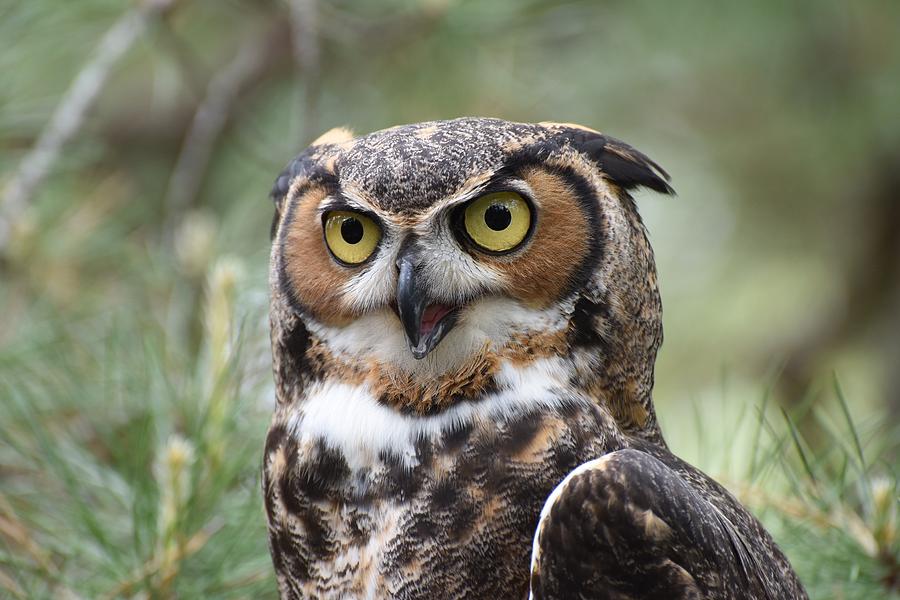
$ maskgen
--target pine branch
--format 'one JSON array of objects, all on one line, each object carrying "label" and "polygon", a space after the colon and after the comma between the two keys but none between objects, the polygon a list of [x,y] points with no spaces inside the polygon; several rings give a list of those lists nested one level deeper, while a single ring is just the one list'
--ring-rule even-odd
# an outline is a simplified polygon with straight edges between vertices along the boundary
[{"label": "pine branch", "polygon": [[241,95],[271,67],[272,44],[266,42],[277,32],[266,31],[263,39],[253,38],[242,46],[233,60],[211,79],[204,97],[195,112],[169,180],[165,203],[167,219],[167,233],[175,230],[175,222],[193,202],[200,190],[215,145],[230,118]]}]

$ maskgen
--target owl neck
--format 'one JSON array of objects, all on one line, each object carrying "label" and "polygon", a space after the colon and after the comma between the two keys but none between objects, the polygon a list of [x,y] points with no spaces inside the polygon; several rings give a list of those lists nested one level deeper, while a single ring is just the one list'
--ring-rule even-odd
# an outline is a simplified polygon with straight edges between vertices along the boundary
[{"label": "owl neck", "polygon": [[[300,405],[309,402],[309,396],[326,384],[338,383],[362,389],[379,404],[400,414],[421,417],[439,415],[460,404],[487,402],[498,393],[506,391],[515,383],[520,383],[517,373],[534,373],[546,375],[550,381],[569,387],[574,371],[566,357],[567,349],[566,330],[526,332],[508,336],[500,345],[487,338],[468,339],[469,349],[456,356],[438,357],[430,363],[410,363],[422,369],[411,370],[388,354],[382,356],[370,354],[363,358],[334,352],[328,343],[306,330],[298,321],[294,332],[285,334],[280,341],[273,339],[275,355],[284,355],[301,350],[296,338],[302,338],[302,358],[289,357],[276,362],[279,403]],[[474,337],[463,333],[459,337],[468,338]]]},{"label": "owl neck", "polygon": [[514,422],[530,414],[541,413],[574,405],[590,405],[590,399],[566,391],[572,376],[571,366],[560,358],[540,358],[526,365],[517,365],[505,360],[501,362],[494,379],[494,387],[475,400],[461,400],[441,411],[422,415],[402,412],[381,402],[368,385],[327,378],[311,383],[298,403],[280,406],[275,420],[286,423],[287,429],[306,439],[323,441],[327,446],[341,449],[353,468],[362,468],[380,456],[393,456],[412,464],[417,440],[440,440],[459,428],[484,427],[492,428],[501,423]]},{"label": "owl neck", "polygon": [[561,394],[578,395],[606,408],[624,432],[662,443],[650,396],[653,382],[652,357],[646,356],[646,345],[626,337],[642,325],[619,314],[608,297],[582,295],[570,304],[558,328],[524,331],[508,337],[501,346],[486,342],[453,368],[440,373],[412,373],[392,362],[338,356],[294,314],[273,310],[272,336],[277,397],[282,410],[345,417],[350,414],[370,416],[372,422],[386,422],[383,417],[391,413],[403,422],[408,419],[437,423],[451,422],[475,411],[495,410],[498,416],[556,400]]},{"label": "owl neck", "polygon": [[599,293],[592,295],[582,295],[575,304],[570,323],[570,348],[578,379],[577,387],[585,390],[596,401],[607,408],[623,431],[661,445],[665,445],[656,417],[652,399],[655,357],[663,334],[659,319],[641,320],[623,312],[622,303],[614,301],[609,293]]}]

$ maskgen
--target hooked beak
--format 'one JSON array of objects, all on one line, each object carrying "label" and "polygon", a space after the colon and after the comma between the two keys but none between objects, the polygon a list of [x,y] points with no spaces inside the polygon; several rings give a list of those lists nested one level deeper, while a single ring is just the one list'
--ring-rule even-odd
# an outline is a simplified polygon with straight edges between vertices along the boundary
[{"label": "hooked beak", "polygon": [[402,256],[398,259],[399,276],[397,286],[397,312],[404,329],[413,356],[417,359],[421,359],[428,355],[454,326],[458,316],[458,308],[438,303],[429,305],[427,294],[418,280],[415,266],[410,257]]}]

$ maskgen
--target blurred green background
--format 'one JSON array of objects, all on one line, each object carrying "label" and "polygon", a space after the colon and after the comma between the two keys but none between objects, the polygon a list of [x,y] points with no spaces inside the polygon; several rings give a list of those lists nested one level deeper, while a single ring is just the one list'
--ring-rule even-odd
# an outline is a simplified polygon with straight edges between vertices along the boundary
[{"label": "blurred green background", "polygon": [[814,598],[878,598],[898,590],[897,474],[900,404],[900,3],[891,0],[759,2],[490,1],[0,0],[0,379],[0,597],[274,597],[275,589],[267,552],[257,473],[271,398],[266,314],[270,186],[282,166],[324,130],[343,124],[363,133],[401,123],[474,115],[580,123],[628,141],[671,172],[678,198],[637,194],[660,270],[666,338],[658,363],[655,400],[672,449],[717,476],[760,514],[790,555]]}]

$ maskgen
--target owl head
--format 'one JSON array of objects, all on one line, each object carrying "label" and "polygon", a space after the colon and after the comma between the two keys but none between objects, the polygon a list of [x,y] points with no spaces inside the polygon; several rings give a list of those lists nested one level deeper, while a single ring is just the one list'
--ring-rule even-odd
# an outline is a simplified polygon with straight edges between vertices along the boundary
[{"label": "owl head", "polygon": [[658,432],[650,398],[655,357],[662,338],[661,307],[652,252],[629,190],[641,186],[672,194],[667,174],[646,156],[622,142],[581,126],[555,123],[526,124],[479,117],[397,126],[357,138],[345,129],[330,130],[292,161],[277,180],[272,193],[275,205],[270,278],[272,290],[271,326],[276,385],[281,407],[301,402],[308,387],[329,379],[367,388],[378,402],[408,415],[430,415],[497,391],[516,367],[542,361],[574,388],[607,407],[624,428],[655,438]]}]

